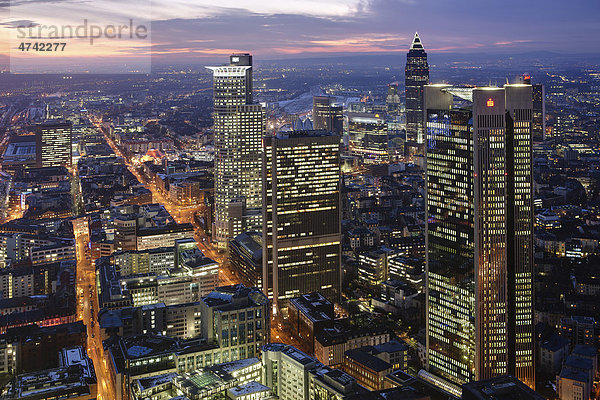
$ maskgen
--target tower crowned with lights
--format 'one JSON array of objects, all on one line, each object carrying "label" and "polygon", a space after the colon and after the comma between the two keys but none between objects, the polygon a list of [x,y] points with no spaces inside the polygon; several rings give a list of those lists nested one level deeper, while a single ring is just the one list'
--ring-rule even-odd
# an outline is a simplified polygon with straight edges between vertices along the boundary
[{"label": "tower crowned with lights", "polygon": [[248,54],[235,54],[230,57],[230,65],[211,67],[206,67],[213,72],[215,167],[215,215],[213,227],[213,239],[221,247],[226,247],[229,240],[245,231],[252,230],[260,230],[262,226],[261,201],[261,143],[265,128],[265,113],[262,105],[253,103],[252,94],[252,56]]},{"label": "tower crowned with lights", "polygon": [[406,148],[415,150],[422,154],[424,150],[424,106],[423,89],[429,82],[429,68],[427,59],[427,55],[417,32],[415,34],[407,56],[405,71],[406,130]]}]

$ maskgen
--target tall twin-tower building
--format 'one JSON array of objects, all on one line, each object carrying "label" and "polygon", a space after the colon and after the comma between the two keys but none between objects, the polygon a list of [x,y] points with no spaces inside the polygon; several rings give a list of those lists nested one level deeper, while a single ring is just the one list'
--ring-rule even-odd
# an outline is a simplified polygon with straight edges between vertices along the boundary
[{"label": "tall twin-tower building", "polygon": [[445,85],[429,85],[429,68],[426,53],[419,36],[415,34],[407,56],[405,71],[406,143],[407,154],[426,154],[426,284],[427,370],[458,385],[471,381],[512,374],[532,388],[535,384],[534,361],[533,286],[533,197],[532,154],[536,94],[528,82],[497,87],[470,88]]},{"label": "tall twin-tower building", "polygon": [[[533,262],[532,104],[532,86],[525,84],[513,84],[502,87],[460,88],[444,85],[425,85],[426,166],[426,231],[427,283],[426,287],[427,361],[429,371],[457,384],[511,374],[530,386],[534,386]],[[461,98],[461,108],[453,106],[455,97]]]}]

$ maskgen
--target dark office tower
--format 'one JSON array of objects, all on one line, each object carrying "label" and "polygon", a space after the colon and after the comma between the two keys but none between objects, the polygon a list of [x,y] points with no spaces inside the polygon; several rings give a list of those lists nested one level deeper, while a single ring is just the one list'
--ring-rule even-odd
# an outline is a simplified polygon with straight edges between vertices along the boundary
[{"label": "dark office tower", "polygon": [[333,102],[334,98],[327,96],[313,96],[313,126],[315,130],[325,130],[329,132],[333,132],[340,136],[343,134],[343,106],[334,104]]},{"label": "dark office tower", "polygon": [[545,140],[546,130],[546,120],[545,97],[545,88],[543,84],[532,84],[533,94],[533,123],[532,127],[533,141],[536,142],[542,142]]},{"label": "dark office tower", "polygon": [[341,230],[340,207],[340,139],[338,135],[324,131],[306,131],[302,132],[281,132],[274,136],[264,137],[263,166],[263,280],[264,290],[273,300],[274,315],[286,308],[288,299],[308,293],[318,291],[332,301],[339,302],[341,279]]},{"label": "dark office tower", "polygon": [[391,117],[395,117],[399,116],[400,110],[400,98],[398,90],[398,82],[395,82],[388,85],[388,90],[386,98],[387,116]]},{"label": "dark office tower", "polygon": [[53,120],[49,120],[36,127],[36,158],[38,167],[46,167],[63,166],[70,167],[72,164],[72,126],[71,122]]},{"label": "dark office tower", "polygon": [[422,154],[424,150],[424,112],[423,87],[429,83],[429,68],[427,60],[427,56],[417,32],[415,33],[413,41],[408,53],[405,71],[406,124],[406,135],[407,147]]},{"label": "dark office tower", "polygon": [[252,56],[248,54],[235,54],[230,57],[230,65],[207,68],[213,71],[215,166],[215,217],[213,227],[213,238],[220,247],[226,247],[229,240],[245,231],[258,230],[262,227],[261,211],[261,139],[265,131],[265,113],[261,104],[254,104],[252,98]]},{"label": "dark office tower", "polygon": [[532,85],[533,108],[532,121],[532,137],[534,142],[539,143],[545,141],[546,129],[546,121],[545,98],[545,89],[543,84],[532,84],[532,80],[530,75],[522,75],[517,81],[517,83],[530,84]]},{"label": "dark office tower", "polygon": [[[534,385],[533,287],[532,282],[533,256],[532,141],[531,137],[532,103],[532,85],[518,84],[495,88],[479,88],[472,90],[441,85],[429,85],[425,87],[427,142],[427,357],[429,371],[457,384],[511,374],[530,386]],[[452,108],[454,95],[472,101],[468,108]]]}]

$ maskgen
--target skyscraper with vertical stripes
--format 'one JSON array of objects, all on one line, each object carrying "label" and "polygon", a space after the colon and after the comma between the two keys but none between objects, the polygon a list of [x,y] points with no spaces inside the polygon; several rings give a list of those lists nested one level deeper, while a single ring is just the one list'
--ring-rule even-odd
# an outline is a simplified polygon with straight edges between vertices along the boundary
[{"label": "skyscraper with vertical stripes", "polygon": [[[427,366],[429,371],[458,385],[471,381],[511,374],[530,386],[534,387],[533,266],[532,106],[532,85],[516,84],[497,88],[458,88],[445,85],[429,85],[425,87],[427,154]],[[460,109],[452,106],[456,95],[471,105]]]}]

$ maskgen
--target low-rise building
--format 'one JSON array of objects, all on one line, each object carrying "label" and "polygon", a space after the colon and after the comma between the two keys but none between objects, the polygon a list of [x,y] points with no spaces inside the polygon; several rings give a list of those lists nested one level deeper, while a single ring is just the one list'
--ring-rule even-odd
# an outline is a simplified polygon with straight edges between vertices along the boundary
[{"label": "low-rise building", "polygon": [[391,280],[398,280],[408,284],[418,291],[422,291],[424,283],[424,259],[410,258],[399,256],[392,257],[388,260],[389,278]]},{"label": "low-rise building", "polygon": [[326,329],[321,333],[315,336],[315,357],[324,365],[335,367],[340,367],[344,361],[344,355],[346,351],[366,346],[373,346],[385,343],[391,339],[388,330],[375,326],[367,328],[355,328],[337,324],[331,329]]},{"label": "low-rise building", "polygon": [[310,371],[318,366],[318,362],[292,346],[276,343],[263,346],[262,353],[263,375],[263,383],[273,389],[274,393],[278,396],[280,400],[304,400],[309,398],[310,378]]},{"label": "low-rise building", "polygon": [[595,345],[595,338],[594,331],[595,321],[593,317],[575,316],[561,319],[559,334],[569,339],[573,345],[579,344],[586,345]]},{"label": "low-rise building", "polygon": [[98,316],[99,324],[104,339],[116,335],[123,337],[139,335],[149,333],[158,334],[185,339],[195,338],[201,336],[201,329],[200,302],[168,305],[161,303],[136,307],[129,307],[114,309],[101,309]]},{"label": "low-rise building", "polygon": [[[134,307],[159,303],[169,305],[189,303],[197,301],[203,296],[208,294],[218,285],[218,277],[219,265],[211,259],[204,257],[200,251],[191,254],[178,266],[174,266],[165,272],[155,273],[140,273],[123,276],[116,270],[116,266],[111,263],[109,258],[103,258],[97,263],[99,283],[100,284],[99,295],[100,308],[113,309],[130,306]],[[132,269],[127,267],[128,272]]]},{"label": "low-rise building", "polygon": [[384,390],[384,380],[385,376],[393,371],[393,366],[389,363],[375,356],[368,351],[361,349],[346,350],[343,366],[343,370],[348,374],[354,377],[359,384],[370,390]]},{"label": "low-rise building", "polygon": [[262,235],[257,232],[246,232],[237,236],[229,242],[229,260],[230,264],[239,275],[245,285],[251,287],[262,287]]},{"label": "low-rise building", "polygon": [[209,294],[201,299],[200,304],[202,320],[202,335],[210,342],[216,342],[223,351],[223,361],[242,359],[257,356],[260,352],[261,347],[267,343],[270,332],[270,324],[269,303],[268,299],[259,289],[246,287],[241,285],[236,285],[219,287]]},{"label": "low-rise building", "polygon": [[358,268],[358,278],[361,283],[367,286],[376,287],[388,279],[388,260],[389,252],[384,250],[380,249],[360,254],[358,258],[359,263]]},{"label": "low-rise building", "polygon": [[191,223],[185,223],[183,224],[172,224],[164,226],[138,228],[136,234],[137,250],[145,250],[162,247],[174,247],[176,241],[182,239],[194,239],[194,229]]},{"label": "low-rise building", "polygon": [[154,273],[159,274],[174,267],[175,263],[175,256],[174,247],[168,247],[162,248],[157,248],[145,250],[122,251],[112,254],[117,272],[122,276],[126,276],[143,273]]},{"label": "low-rise building", "polygon": [[269,399],[271,393],[269,388],[265,391],[263,386],[259,383],[261,378],[261,362],[256,357],[233,362],[211,365],[184,372],[168,372],[148,377],[138,378],[132,381],[130,395],[132,400],[139,400],[151,398],[160,399],[182,398],[203,400],[216,399],[224,399],[230,392],[237,397],[228,397],[233,399],[248,400]]},{"label": "low-rise building", "polygon": [[516,399],[543,400],[544,398],[519,380],[512,376],[503,376],[494,378],[467,383],[462,386],[462,400],[493,400],[501,398],[506,399]]},{"label": "low-rise building", "polygon": [[541,371],[552,374],[557,374],[560,372],[563,362],[566,358],[569,352],[570,342],[567,338],[554,334],[550,338],[539,343],[537,355],[538,355],[536,367]]},{"label": "low-rise building", "polygon": [[334,314],[334,307],[332,303],[319,293],[315,292],[291,299],[288,306],[288,318],[293,330],[293,333],[299,337],[303,342],[307,344],[312,353],[314,350],[314,337],[327,328],[333,328]]},{"label": "low-rise building", "polygon": [[38,400],[67,399],[74,400],[93,400],[97,398],[97,379],[92,361],[82,347],[64,348],[60,353],[60,367],[37,371],[19,375],[14,378],[3,399]]}]

